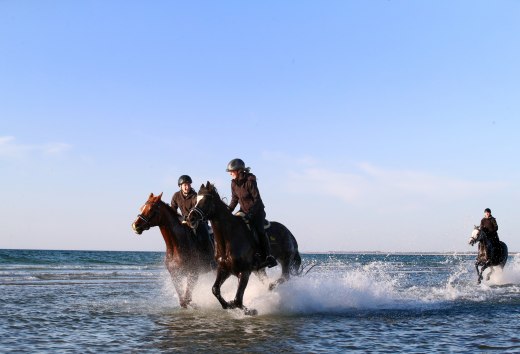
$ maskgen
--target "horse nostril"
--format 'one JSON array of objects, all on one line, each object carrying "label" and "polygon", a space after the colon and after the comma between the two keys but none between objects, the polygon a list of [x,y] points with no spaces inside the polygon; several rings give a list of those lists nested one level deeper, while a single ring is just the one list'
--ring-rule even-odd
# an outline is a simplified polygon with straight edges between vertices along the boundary
[{"label": "horse nostril", "polygon": [[139,235],[143,233],[141,232],[144,231],[140,228],[134,223],[132,225],[132,229],[133,229],[135,233]]}]

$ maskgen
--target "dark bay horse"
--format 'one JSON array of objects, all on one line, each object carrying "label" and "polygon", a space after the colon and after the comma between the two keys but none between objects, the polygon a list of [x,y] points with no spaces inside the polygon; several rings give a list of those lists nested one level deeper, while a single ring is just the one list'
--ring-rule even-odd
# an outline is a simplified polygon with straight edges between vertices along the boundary
[{"label": "dark bay horse", "polygon": [[[184,308],[191,304],[192,298],[192,291],[198,280],[199,274],[211,271],[210,263],[214,257],[214,246],[207,247],[201,246],[201,242],[211,242],[210,239],[199,241],[190,227],[181,223],[178,216],[172,208],[161,200],[162,194],[155,196],[151,193],[147,201],[141,208],[136,220],[132,224],[132,229],[138,234],[155,226],[159,226],[166,245],[165,265],[169,272],[179,298],[180,306]],[[184,289],[183,282],[186,278],[186,288]]]},{"label": "dark bay horse", "polygon": [[[483,278],[483,273],[486,268],[491,267],[486,279],[488,282],[493,271],[495,266],[499,266],[502,270],[506,263],[508,256],[508,247],[504,242],[500,241],[501,249],[501,253],[500,257],[493,256],[493,245],[483,230],[482,231],[479,226],[475,226],[468,244],[473,245],[477,242],[479,242],[478,248],[478,252],[475,264],[478,276],[478,283],[480,284]],[[479,270],[479,266],[481,266],[480,272]]]},{"label": "dark bay horse", "polygon": [[[207,220],[211,221],[215,239],[217,267],[217,276],[212,291],[224,309],[240,308],[244,310],[246,314],[256,314],[256,310],[249,310],[243,306],[243,296],[248,283],[251,272],[261,270],[262,262],[256,255],[259,250],[258,242],[241,217],[233,215],[226,205],[221,199],[214,185],[207,182],[206,186],[202,185],[198,193],[197,204],[190,212],[188,216],[188,222],[192,227],[196,227],[198,222]],[[282,266],[282,276],[276,281],[270,285],[270,289],[290,278],[290,274],[297,275],[301,274],[300,266],[301,261],[296,240],[290,231],[282,224],[275,222],[271,222],[271,227],[266,232],[271,241],[272,254]],[[230,302],[225,301],[220,292],[221,286],[230,275],[238,276],[239,282],[237,292],[234,300]]]}]

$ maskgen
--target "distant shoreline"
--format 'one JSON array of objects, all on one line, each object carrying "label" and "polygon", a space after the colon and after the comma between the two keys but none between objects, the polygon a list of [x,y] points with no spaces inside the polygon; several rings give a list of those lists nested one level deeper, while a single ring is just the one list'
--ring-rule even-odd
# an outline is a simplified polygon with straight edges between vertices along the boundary
[{"label": "distant shoreline", "polygon": [[[324,255],[322,254],[341,255],[357,254],[376,255],[472,255],[476,256],[477,252],[467,251],[300,251],[301,254],[317,254]],[[155,253],[164,253],[164,251],[155,251],[139,250],[135,251],[129,250],[81,250],[59,249],[28,249],[6,248],[0,248],[0,251],[45,251],[68,252],[132,252]],[[520,254],[518,251],[511,251],[508,255],[513,256]]]}]

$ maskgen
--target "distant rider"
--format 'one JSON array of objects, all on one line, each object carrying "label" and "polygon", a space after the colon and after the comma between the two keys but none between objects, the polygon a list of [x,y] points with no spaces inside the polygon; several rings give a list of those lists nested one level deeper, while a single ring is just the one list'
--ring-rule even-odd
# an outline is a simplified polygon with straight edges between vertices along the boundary
[{"label": "distant rider", "polygon": [[[179,208],[183,219],[182,223],[186,224],[187,217],[191,209],[196,205],[197,199],[197,192],[191,187],[192,181],[191,177],[187,175],[181,175],[178,180],[178,185],[181,189],[172,196],[171,206],[176,213]],[[209,232],[207,223],[199,223],[196,232],[199,244],[204,252],[212,253],[214,256],[214,242]],[[208,238],[210,242],[207,242]],[[214,259],[212,263],[213,266]]]},{"label": "distant rider", "polygon": [[231,201],[228,208],[232,211],[236,208],[237,204],[240,204],[240,209],[245,215],[246,220],[248,220],[250,225],[256,230],[258,237],[262,253],[265,258],[265,262],[268,267],[274,267],[277,263],[275,259],[271,254],[270,244],[264,228],[266,214],[264,205],[262,201],[256,180],[256,176],[250,172],[250,168],[246,168],[243,160],[237,158],[230,161],[227,166],[226,172],[229,172],[232,177],[231,186],[232,194]]},{"label": "distant rider", "polygon": [[497,231],[498,231],[498,227],[496,219],[491,215],[491,211],[488,207],[484,211],[484,217],[481,221],[480,225],[480,229],[486,233],[486,235],[491,242],[493,249],[493,255],[496,260],[500,260],[501,256],[501,247],[500,242]]}]

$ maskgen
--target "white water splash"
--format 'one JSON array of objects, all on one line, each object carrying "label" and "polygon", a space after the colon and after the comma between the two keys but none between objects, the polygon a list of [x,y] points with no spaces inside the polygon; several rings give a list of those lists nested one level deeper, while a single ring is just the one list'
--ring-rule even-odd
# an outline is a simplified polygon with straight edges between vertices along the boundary
[{"label": "white water splash", "polygon": [[[497,285],[513,285],[516,292],[520,283],[520,256],[516,255],[503,271],[496,270],[490,281],[477,286],[475,273],[472,261],[466,261],[455,264],[444,273],[436,270],[430,272],[424,269],[419,271],[421,282],[430,277],[440,277],[441,281],[430,281],[423,284],[411,284],[407,276],[416,271],[412,269],[402,270],[392,263],[372,262],[366,265],[354,264],[348,266],[343,263],[334,264],[328,263],[304,277],[293,277],[290,281],[279,286],[273,291],[268,291],[268,284],[279,276],[279,269],[269,270],[269,282],[262,283],[257,276],[252,275],[244,296],[244,305],[257,310],[262,315],[305,313],[340,313],[352,311],[377,310],[423,310],[449,306],[457,301],[465,301],[476,302],[487,301],[503,292],[514,290],[509,288],[496,288]],[[216,277],[213,272],[201,276],[193,294],[193,300],[202,311],[218,311],[222,308],[210,290]],[[171,306],[173,301],[178,306],[177,296],[168,274],[165,270],[163,293],[168,300],[162,306]],[[233,300],[238,284],[236,277],[230,277],[221,288],[222,295],[228,301]],[[235,311],[233,316],[241,316],[240,311]]]},{"label": "white water splash", "polygon": [[[495,268],[488,283],[490,285],[520,285],[520,254],[515,254],[512,259],[508,261],[503,270],[498,267]],[[486,279],[486,270],[484,274],[484,279]]]}]

